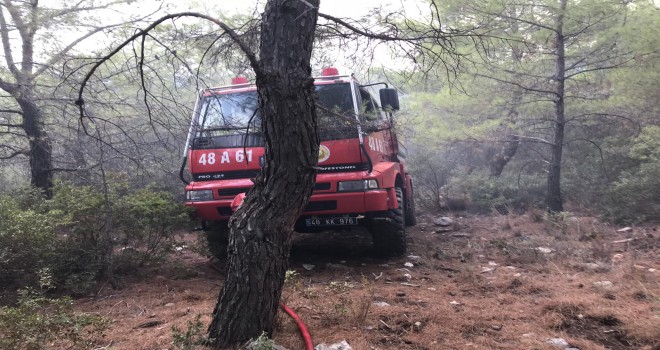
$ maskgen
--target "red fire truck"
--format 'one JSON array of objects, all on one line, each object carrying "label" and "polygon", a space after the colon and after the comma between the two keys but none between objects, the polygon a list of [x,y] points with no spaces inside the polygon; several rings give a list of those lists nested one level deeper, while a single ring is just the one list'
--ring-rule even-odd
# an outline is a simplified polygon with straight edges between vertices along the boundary
[{"label": "red fire truck", "polygon": [[[325,68],[321,77],[314,78],[317,95],[319,133],[321,140],[318,162],[319,168],[313,193],[294,229],[299,232],[325,232],[331,230],[348,230],[359,226],[370,230],[376,252],[388,256],[399,256],[406,252],[405,227],[416,224],[412,180],[405,162],[405,149],[398,141],[393,128],[393,111],[400,109],[397,91],[382,83],[362,85],[353,77],[339,75],[336,68]],[[210,246],[216,255],[222,255],[228,235],[227,221],[241,202],[264,163],[263,137],[261,133],[256,86],[243,77],[233,78],[232,85],[202,90],[197,98],[180,175],[186,184],[186,205],[193,207],[207,233]],[[365,87],[382,85],[386,87],[379,90],[380,102],[373,98]],[[184,170],[187,163],[192,181],[185,181]]]}]

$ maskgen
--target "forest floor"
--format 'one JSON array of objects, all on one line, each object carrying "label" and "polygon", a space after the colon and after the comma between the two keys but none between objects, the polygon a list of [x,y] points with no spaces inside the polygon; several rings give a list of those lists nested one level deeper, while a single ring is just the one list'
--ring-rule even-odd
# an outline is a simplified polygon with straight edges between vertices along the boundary
[{"label": "forest floor", "polygon": [[[454,225],[446,229],[435,225],[432,218],[422,218],[417,226],[409,229],[409,253],[406,258],[378,259],[371,250],[370,238],[363,232],[328,235],[296,235],[290,268],[297,272],[288,279],[282,300],[299,314],[308,327],[315,343],[333,344],[345,340],[355,350],[388,349],[660,349],[660,232],[656,226],[648,225],[617,232],[620,228],[601,223],[593,217],[573,217],[547,221],[539,213],[519,216],[477,216],[453,217]],[[123,279],[124,288],[115,291],[106,286],[93,297],[76,300],[76,309],[96,313],[112,320],[101,342],[105,349],[182,349],[186,341],[204,335],[223,280],[224,262],[212,262],[200,252],[199,233],[182,234],[181,248],[162,265],[138,271]],[[280,311],[273,340],[291,350],[305,349],[295,323]],[[173,336],[179,339],[179,345],[173,344]]]}]

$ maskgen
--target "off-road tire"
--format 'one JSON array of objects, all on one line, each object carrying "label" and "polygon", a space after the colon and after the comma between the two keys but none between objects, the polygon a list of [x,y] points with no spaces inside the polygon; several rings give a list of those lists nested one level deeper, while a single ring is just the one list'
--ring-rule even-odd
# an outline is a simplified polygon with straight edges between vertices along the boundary
[{"label": "off-road tire", "polygon": [[405,228],[405,218],[403,206],[403,192],[400,187],[396,187],[395,190],[398,204],[398,208],[388,210],[384,216],[372,219],[372,223],[370,229],[374,246],[376,253],[383,256],[392,257],[402,256],[406,253],[407,247]]},{"label": "off-road tire", "polygon": [[215,221],[211,222],[204,222],[203,227],[205,232],[208,250],[211,255],[212,256],[220,260],[226,259],[227,255],[227,248],[229,240],[229,230],[227,221]]},{"label": "off-road tire", "polygon": [[411,187],[410,196],[407,200],[405,214],[405,224],[407,227],[411,227],[416,225],[417,224],[416,213],[415,203],[413,195],[412,189]]}]

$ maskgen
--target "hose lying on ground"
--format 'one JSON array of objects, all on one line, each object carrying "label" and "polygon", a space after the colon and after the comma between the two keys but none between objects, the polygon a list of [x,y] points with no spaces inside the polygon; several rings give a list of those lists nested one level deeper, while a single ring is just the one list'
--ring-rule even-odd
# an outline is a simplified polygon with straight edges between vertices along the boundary
[{"label": "hose lying on ground", "polygon": [[[291,309],[283,303],[281,301],[280,307],[290,316],[295,320],[305,343],[305,350],[314,350],[313,342],[309,333],[306,327],[299,316]],[[211,264],[211,267],[222,273],[221,269],[213,264]]]},{"label": "hose lying on ground", "polygon": [[290,316],[295,320],[305,343],[305,350],[313,350],[313,343],[310,335],[306,327],[299,316],[291,309],[283,303],[280,303],[281,308]]}]

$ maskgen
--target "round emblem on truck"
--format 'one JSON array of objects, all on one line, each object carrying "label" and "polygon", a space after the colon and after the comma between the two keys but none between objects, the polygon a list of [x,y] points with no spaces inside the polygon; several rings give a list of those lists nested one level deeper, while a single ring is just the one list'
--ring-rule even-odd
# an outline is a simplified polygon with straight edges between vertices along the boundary
[{"label": "round emblem on truck", "polygon": [[330,156],[330,152],[329,148],[324,145],[320,145],[319,149],[318,162],[321,163],[327,160]]}]

